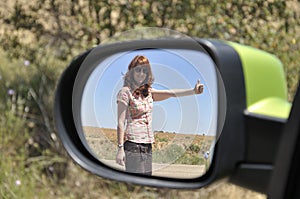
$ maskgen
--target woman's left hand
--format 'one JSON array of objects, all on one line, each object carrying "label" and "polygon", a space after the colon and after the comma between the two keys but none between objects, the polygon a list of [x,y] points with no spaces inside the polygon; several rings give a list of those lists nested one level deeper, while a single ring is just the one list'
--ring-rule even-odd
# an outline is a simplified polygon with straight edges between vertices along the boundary
[{"label": "woman's left hand", "polygon": [[198,80],[195,86],[194,90],[195,94],[199,94],[203,93],[204,85],[200,83],[200,80]]}]

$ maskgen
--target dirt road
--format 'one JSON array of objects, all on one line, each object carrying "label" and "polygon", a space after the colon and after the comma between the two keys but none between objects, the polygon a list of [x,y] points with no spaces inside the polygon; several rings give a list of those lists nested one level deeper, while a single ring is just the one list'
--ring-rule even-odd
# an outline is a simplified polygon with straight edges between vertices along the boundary
[{"label": "dirt road", "polygon": [[[189,179],[198,177],[204,174],[205,170],[205,166],[203,165],[194,165],[174,164],[161,164],[153,163],[153,174],[154,176],[158,176],[174,178],[182,178]],[[123,170],[124,170],[124,167],[120,166],[121,165],[116,164],[114,160],[101,160],[103,163],[107,165],[116,169]]]}]

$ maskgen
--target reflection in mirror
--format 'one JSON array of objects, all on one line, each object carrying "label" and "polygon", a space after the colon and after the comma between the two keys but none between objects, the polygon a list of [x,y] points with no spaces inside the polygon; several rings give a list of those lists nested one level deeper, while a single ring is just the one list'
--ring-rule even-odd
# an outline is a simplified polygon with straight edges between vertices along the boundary
[{"label": "reflection in mirror", "polygon": [[[217,73],[215,65],[209,56],[203,52],[183,49],[141,49],[112,55],[100,62],[90,75],[85,86],[81,102],[81,120],[86,141],[96,157],[102,162],[116,169],[156,176],[176,178],[194,178],[202,176],[209,168],[214,147],[216,141],[218,101]],[[134,91],[146,82],[150,89],[140,89],[138,93]],[[153,83],[150,77],[152,73]]]}]

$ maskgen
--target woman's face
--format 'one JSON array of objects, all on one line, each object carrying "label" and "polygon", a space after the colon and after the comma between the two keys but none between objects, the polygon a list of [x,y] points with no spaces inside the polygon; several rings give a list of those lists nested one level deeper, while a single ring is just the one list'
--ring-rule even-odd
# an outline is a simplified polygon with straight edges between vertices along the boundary
[{"label": "woman's face", "polygon": [[136,66],[133,70],[133,77],[135,82],[139,85],[141,85],[145,80],[148,74],[148,68],[144,66]]}]

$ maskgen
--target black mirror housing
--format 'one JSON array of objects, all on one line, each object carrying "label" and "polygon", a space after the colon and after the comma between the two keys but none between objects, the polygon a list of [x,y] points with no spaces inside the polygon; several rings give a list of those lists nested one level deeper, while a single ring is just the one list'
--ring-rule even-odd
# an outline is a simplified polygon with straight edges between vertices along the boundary
[{"label": "black mirror housing", "polygon": [[[97,159],[89,148],[83,135],[79,109],[76,110],[76,107],[80,107],[81,95],[87,79],[99,62],[104,58],[115,53],[135,50],[140,49],[178,49],[195,50],[207,54],[206,50],[198,43],[194,41],[173,39],[164,39],[166,40],[136,41],[100,46],[96,49],[91,49],[75,58],[63,74],[57,88],[55,102],[55,115],[57,128],[59,135],[66,150],[75,162],[85,169],[97,175],[105,178],[137,184],[152,186],[189,189],[202,187],[210,183],[215,179],[216,175],[214,171],[217,166],[215,166],[215,160],[213,160],[211,167],[204,175],[198,178],[190,179],[178,179],[165,177],[153,176],[149,177],[137,174],[131,174],[111,168]],[[226,99],[223,84],[218,77],[218,83],[219,90],[224,90],[218,94],[219,108],[217,132],[220,132],[223,125],[222,120],[225,116],[224,108],[227,105],[223,103]],[[87,67],[81,67],[88,56],[90,62]]]}]

